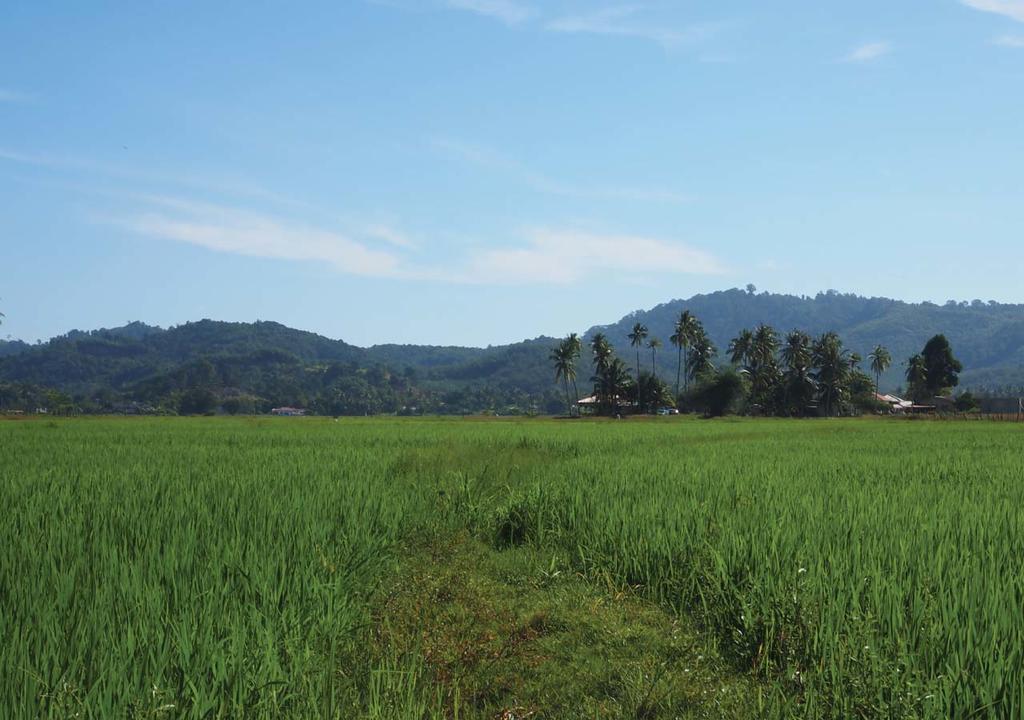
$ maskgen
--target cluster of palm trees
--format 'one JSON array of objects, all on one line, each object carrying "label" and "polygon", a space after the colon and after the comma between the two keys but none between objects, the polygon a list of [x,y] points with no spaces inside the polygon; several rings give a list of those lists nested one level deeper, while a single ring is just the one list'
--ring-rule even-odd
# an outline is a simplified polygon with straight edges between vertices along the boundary
[{"label": "cluster of palm trees", "polygon": [[[837,333],[827,332],[815,338],[800,330],[794,330],[783,337],[771,326],[762,324],[751,330],[744,329],[728,344],[728,358],[745,379],[745,404],[748,411],[761,414],[802,415],[820,406],[828,416],[836,414],[855,400],[873,404],[881,376],[891,366],[892,358],[887,349],[879,345],[868,355],[875,382],[860,368],[862,357],[845,348]],[[634,404],[638,408],[651,408],[672,403],[673,396],[658,377],[657,354],[663,343],[638,321],[627,336],[636,354],[635,377],[615,353],[606,335],[598,332],[590,340],[594,370],[591,379],[599,408],[602,412],[616,411],[621,404]],[[678,350],[674,399],[685,403],[693,382],[710,382],[718,371],[714,365],[717,349],[699,320],[689,311],[683,311],[677,319],[669,342]],[[579,395],[576,385],[576,365],[582,353],[582,342],[575,333],[565,338],[551,353],[556,381],[562,382],[570,415],[578,410]],[[641,349],[646,347],[651,353],[650,374],[641,369]],[[576,404],[572,400],[570,385],[575,392]]]},{"label": "cluster of palm trees", "polygon": [[689,310],[682,312],[675,322],[673,333],[670,337],[670,342],[677,348],[676,397],[688,390],[691,382],[714,369],[713,360],[718,350],[707,334],[701,322]]},{"label": "cluster of palm trees", "polygon": [[834,415],[853,400],[863,401],[866,406],[874,404],[873,393],[877,393],[880,376],[891,366],[891,356],[887,349],[879,345],[869,355],[871,371],[876,375],[874,382],[860,367],[863,357],[843,347],[842,341],[835,332],[826,332],[815,338],[800,330],[794,330],[783,338],[770,326],[761,324],[752,331],[744,329],[730,342],[728,350],[731,362],[740,367],[748,382],[747,406],[749,410],[763,414],[800,415],[815,407],[822,407],[826,415]]},{"label": "cluster of palm trees", "polygon": [[[602,413],[616,411],[620,405],[627,404],[626,399],[635,394],[639,403],[641,382],[634,382],[624,362],[616,356],[608,338],[602,333],[597,333],[592,337],[590,345],[593,355],[594,375],[590,378],[594,385],[594,395],[597,399],[599,409]],[[639,357],[638,352],[637,378],[640,378]]]},{"label": "cluster of palm trees", "polygon": [[[708,336],[701,322],[688,310],[678,317],[670,342],[677,350],[676,386],[674,396],[658,376],[657,353],[664,345],[659,338],[650,336],[647,326],[637,322],[628,336],[631,345],[636,351],[635,377],[631,375],[624,361],[616,356],[610,342],[604,333],[597,333],[591,338],[590,347],[593,357],[594,374],[591,379],[600,412],[615,412],[621,405],[634,403],[639,408],[674,404],[673,398],[688,389],[691,383],[714,369],[713,360],[718,350]],[[570,414],[578,413],[577,363],[582,353],[582,342],[574,332],[558,343],[549,356],[555,368],[555,381],[561,383],[565,393],[567,409]],[[645,346],[651,353],[651,370],[648,374],[641,368],[641,350]],[[570,391],[570,384],[576,397],[574,404]]]}]

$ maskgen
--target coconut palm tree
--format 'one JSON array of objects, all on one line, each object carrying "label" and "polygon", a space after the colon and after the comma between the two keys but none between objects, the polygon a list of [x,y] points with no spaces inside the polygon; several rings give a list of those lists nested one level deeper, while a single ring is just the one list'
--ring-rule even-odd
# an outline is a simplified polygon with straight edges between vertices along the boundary
[{"label": "coconut palm tree", "polygon": [[810,403],[816,390],[815,382],[810,373],[812,359],[811,338],[805,333],[795,329],[787,335],[780,354],[785,368],[783,378],[785,385],[785,401],[787,412],[791,413],[795,410],[802,415]]},{"label": "coconut palm tree", "polygon": [[612,352],[610,344],[606,336],[602,333],[596,333],[592,338],[590,343],[592,352],[594,357],[595,373],[599,374],[606,368],[612,357]]},{"label": "coconut palm tree", "polygon": [[689,382],[688,361],[689,350],[695,336],[695,331],[699,322],[688,309],[681,313],[674,326],[674,333],[669,340],[677,349],[677,367],[676,396],[678,397],[680,390],[680,377],[681,375],[687,388]]},{"label": "coconut palm tree", "polygon": [[[651,350],[652,358],[652,370],[650,378],[650,382],[641,382],[639,375],[637,383],[638,396],[640,399],[660,397],[660,391],[653,394],[650,392],[651,388],[662,387],[657,379],[657,366],[656,362],[657,352],[663,345],[660,339],[656,337],[651,337],[647,343],[647,348]],[[653,408],[657,405],[652,399],[650,407]]]},{"label": "coconut palm tree", "polygon": [[688,344],[681,331],[678,320],[673,333],[670,337],[670,344],[677,348],[677,373],[675,387],[675,394],[677,398],[679,394],[681,379],[683,359],[683,346]]},{"label": "coconut palm tree", "polygon": [[[628,335],[631,344],[636,350],[636,377],[639,381],[640,372],[640,349],[648,336],[648,330],[647,326],[638,322],[634,324],[633,329]],[[640,404],[639,389],[639,382],[637,384],[637,403],[638,409]]]},{"label": "coconut palm tree", "polygon": [[692,339],[687,361],[687,369],[689,378],[694,380],[713,370],[714,366],[713,361],[718,349],[706,334],[703,327],[698,320]]},{"label": "coconut palm tree", "polygon": [[740,365],[746,367],[749,363],[750,356],[753,348],[754,337],[752,332],[747,329],[743,329],[738,336],[732,339],[729,344],[727,352],[730,354],[730,361],[735,365]]},{"label": "coconut palm tree", "polygon": [[800,367],[809,367],[812,359],[810,337],[802,331],[794,330],[787,335],[780,354],[787,370],[793,370]]},{"label": "coconut palm tree", "polygon": [[780,344],[776,331],[770,325],[759,324],[753,333],[750,351],[750,357],[755,367],[762,367],[773,365],[776,361],[775,356]]},{"label": "coconut palm tree", "polygon": [[[581,357],[582,351],[582,342],[577,333],[571,333],[565,338],[571,351],[571,356],[574,363]],[[579,393],[576,381],[576,374],[573,372],[572,381],[576,402],[576,409],[578,414],[579,408]]]},{"label": "coconut palm tree", "polygon": [[604,375],[612,359],[613,355],[610,343],[607,338],[603,333],[596,333],[591,339],[590,346],[593,354],[594,374],[591,381],[595,381],[595,394],[597,397],[599,406],[604,406],[606,401],[603,391],[596,380]]},{"label": "coconut palm tree", "polygon": [[871,371],[876,375],[876,395],[880,393],[880,376],[891,366],[892,358],[887,348],[879,344],[873,350],[869,355]]},{"label": "coconut palm tree", "polygon": [[602,409],[611,411],[618,408],[621,400],[629,392],[631,381],[628,369],[623,361],[616,357],[611,357],[605,365],[591,379],[594,384],[595,393],[599,399],[599,403]]},{"label": "coconut palm tree", "polygon": [[816,368],[815,378],[822,392],[826,407],[826,415],[831,416],[833,407],[841,402],[846,389],[846,384],[850,372],[849,351],[842,348],[842,340],[833,332],[826,332],[815,341],[812,350],[813,363]]},{"label": "coconut palm tree", "polygon": [[[750,337],[749,349],[746,354],[747,368],[750,378],[750,398],[753,406],[759,407],[761,412],[767,414],[774,411],[778,398],[779,383],[781,378],[776,357],[780,344],[777,332],[769,325],[759,324]],[[745,344],[747,339],[741,332],[740,343]]]},{"label": "coconut palm tree", "polygon": [[651,350],[652,356],[652,374],[657,378],[656,357],[657,352],[663,345],[660,339],[656,337],[652,337],[647,343],[647,347]]},{"label": "coconut palm tree", "polygon": [[572,348],[571,343],[567,340],[563,340],[556,347],[551,350],[549,357],[553,364],[555,369],[555,383],[561,381],[563,384],[566,398],[567,408],[567,414],[572,415],[572,406],[569,391],[569,382],[571,377],[574,381],[576,375]]}]

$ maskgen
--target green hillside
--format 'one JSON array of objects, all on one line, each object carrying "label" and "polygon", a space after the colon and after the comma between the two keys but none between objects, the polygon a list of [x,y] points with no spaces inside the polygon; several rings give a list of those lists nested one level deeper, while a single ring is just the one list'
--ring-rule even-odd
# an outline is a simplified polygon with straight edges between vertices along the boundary
[{"label": "green hillside", "polygon": [[[331,414],[360,414],[380,412],[555,412],[561,407],[548,356],[555,339],[543,337],[509,345],[485,348],[385,345],[363,348],[272,322],[234,323],[204,320],[164,329],[137,322],[118,328],[85,332],[76,330],[36,346],[10,340],[0,344],[0,406],[48,406],[58,401],[44,396],[42,388],[56,389],[66,396],[60,402],[96,410],[130,407],[200,411],[225,404],[238,411],[265,410],[275,405],[296,405]],[[722,355],[730,340],[741,330],[764,322],[782,332],[798,328],[815,335],[832,329],[842,337],[847,347],[865,357],[877,343],[889,347],[895,362],[881,382],[884,390],[903,386],[903,361],[918,351],[932,334],[945,333],[964,366],[960,387],[998,392],[1024,387],[1024,306],[973,301],[938,305],[826,292],[810,298],[733,289],[677,300],[627,315],[614,324],[590,328],[585,337],[604,331],[622,356],[633,358],[626,334],[639,321],[664,342],[659,369],[666,380],[674,376],[675,354],[667,342],[678,314],[688,309],[699,318]],[[578,371],[580,388],[589,386],[589,354],[585,353]]]},{"label": "green hillside", "polygon": [[883,389],[893,390],[904,384],[902,362],[921,349],[931,335],[942,333],[948,337],[965,369],[961,377],[961,387],[993,390],[1024,385],[1024,305],[971,302],[950,303],[940,306],[929,303],[914,304],[883,298],[866,298],[855,295],[828,292],[809,297],[750,292],[734,289],[669,302],[646,311],[635,312],[610,325],[592,329],[588,335],[600,330],[605,333],[621,353],[629,348],[627,335],[635,322],[646,323],[652,336],[660,337],[667,345],[676,319],[682,311],[689,310],[699,318],[722,354],[731,339],[742,329],[765,323],[784,333],[797,328],[815,335],[832,329],[841,336],[846,346],[865,357],[877,343],[886,346],[894,358],[894,365],[882,380]]}]

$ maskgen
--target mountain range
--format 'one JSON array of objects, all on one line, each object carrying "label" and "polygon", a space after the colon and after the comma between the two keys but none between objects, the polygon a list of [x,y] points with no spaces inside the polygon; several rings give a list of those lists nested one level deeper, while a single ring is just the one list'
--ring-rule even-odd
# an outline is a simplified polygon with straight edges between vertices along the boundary
[{"label": "mountain range", "polygon": [[[389,345],[363,348],[271,322],[235,323],[204,320],[164,329],[135,321],[119,328],[71,332],[39,344],[0,340],[0,381],[56,389],[79,401],[100,397],[107,405],[121,398],[158,404],[178,401],[196,387],[210,388],[217,398],[243,397],[260,406],[276,403],[315,404],[330,412],[421,410],[457,412],[528,407],[544,412],[557,410],[560,401],[548,355],[556,339],[545,337],[489,348]],[[727,290],[664,303],[648,310],[638,310],[609,325],[596,326],[581,334],[586,339],[602,331],[632,367],[636,360],[627,336],[635,323],[642,323],[665,344],[659,355],[659,375],[674,380],[676,356],[668,342],[676,318],[685,309],[696,315],[718,348],[721,362],[729,340],[741,330],[765,322],[782,333],[798,328],[814,335],[831,329],[839,334],[847,347],[865,357],[877,343],[888,347],[895,361],[882,380],[883,389],[895,390],[902,385],[903,363],[934,334],[945,333],[964,366],[961,388],[995,391],[1024,386],[1024,306],[986,302],[913,303],[827,291],[808,298],[750,290]],[[583,387],[590,373],[587,353],[578,372]],[[642,350],[641,361],[650,367],[650,350]]]}]

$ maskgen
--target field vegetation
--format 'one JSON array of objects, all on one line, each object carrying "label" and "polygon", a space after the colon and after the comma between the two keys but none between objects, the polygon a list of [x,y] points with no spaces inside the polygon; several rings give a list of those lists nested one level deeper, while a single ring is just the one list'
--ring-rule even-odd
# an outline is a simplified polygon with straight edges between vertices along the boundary
[{"label": "field vegetation", "polygon": [[0,698],[8,718],[713,718],[1017,718],[1024,714],[1024,510],[1022,427],[1015,424],[849,419],[819,420],[650,418],[615,421],[359,419],[81,419],[0,421],[0,500],[7,516],[0,530]]}]

